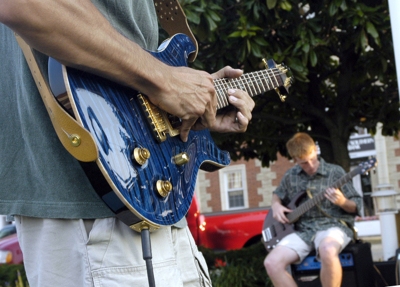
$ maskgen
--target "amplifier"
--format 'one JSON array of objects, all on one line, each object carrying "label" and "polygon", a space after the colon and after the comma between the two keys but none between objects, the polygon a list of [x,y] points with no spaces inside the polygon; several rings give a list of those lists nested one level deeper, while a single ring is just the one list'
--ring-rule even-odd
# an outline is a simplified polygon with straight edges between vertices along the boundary
[{"label": "amplifier", "polygon": [[[367,242],[359,242],[355,243],[351,243],[338,255],[343,269],[343,277],[341,287],[374,287],[375,283],[374,270],[371,251],[371,244]],[[308,256],[299,264],[295,264],[291,266],[292,275],[299,287],[321,287],[320,276],[319,274],[321,266],[320,262],[315,258],[315,252],[314,252]]]},{"label": "amplifier", "polygon": [[[317,259],[315,255],[314,255],[306,257],[300,264],[293,265],[293,267],[294,271],[315,270],[320,270],[321,266],[321,264]],[[352,253],[345,252],[340,254],[339,255],[340,262],[342,267],[352,267],[354,266],[354,262]]]}]

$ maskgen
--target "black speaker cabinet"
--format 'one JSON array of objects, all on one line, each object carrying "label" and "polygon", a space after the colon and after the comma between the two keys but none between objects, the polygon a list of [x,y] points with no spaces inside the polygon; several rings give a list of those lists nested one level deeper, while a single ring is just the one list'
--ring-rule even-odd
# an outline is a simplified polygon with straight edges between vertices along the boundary
[{"label": "black speaker cabinet", "polygon": [[[374,270],[371,251],[371,244],[368,242],[358,242],[356,243],[351,243],[341,252],[339,256],[343,271],[342,287],[375,287]],[[304,259],[300,264],[292,265],[291,268],[292,275],[299,287],[321,287],[320,276],[320,262],[316,260],[315,252]]]},{"label": "black speaker cabinet", "polygon": [[393,286],[397,285],[396,282],[396,261],[392,260],[391,261],[375,262],[374,263],[375,268],[376,266],[375,279],[378,287],[389,286]]}]

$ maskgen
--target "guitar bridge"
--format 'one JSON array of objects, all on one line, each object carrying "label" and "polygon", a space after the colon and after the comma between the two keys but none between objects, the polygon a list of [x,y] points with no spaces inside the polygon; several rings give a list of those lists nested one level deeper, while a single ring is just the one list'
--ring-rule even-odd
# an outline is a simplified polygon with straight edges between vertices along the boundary
[{"label": "guitar bridge", "polygon": [[149,101],[146,96],[142,95],[143,94],[138,94],[138,98],[140,102],[142,108],[146,116],[146,118],[150,126],[154,136],[159,142],[164,142],[167,138],[168,133],[171,137],[179,135],[179,127],[182,121],[177,117],[173,116],[164,111],[160,109]]}]

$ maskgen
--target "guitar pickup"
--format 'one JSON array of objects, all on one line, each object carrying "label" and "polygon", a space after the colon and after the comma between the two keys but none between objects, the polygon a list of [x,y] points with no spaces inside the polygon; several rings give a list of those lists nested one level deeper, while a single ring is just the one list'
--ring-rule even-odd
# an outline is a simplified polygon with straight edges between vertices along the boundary
[{"label": "guitar pickup", "polygon": [[273,237],[273,235],[271,233],[271,228],[267,228],[263,230],[262,233],[264,241],[265,242],[266,242],[270,241]]},{"label": "guitar pickup", "polygon": [[160,109],[149,101],[146,96],[140,94],[137,96],[143,111],[150,126],[154,136],[159,142],[164,142],[167,138],[168,133],[172,137],[179,135],[179,128],[181,124],[181,120],[177,117],[171,115],[164,111]]}]

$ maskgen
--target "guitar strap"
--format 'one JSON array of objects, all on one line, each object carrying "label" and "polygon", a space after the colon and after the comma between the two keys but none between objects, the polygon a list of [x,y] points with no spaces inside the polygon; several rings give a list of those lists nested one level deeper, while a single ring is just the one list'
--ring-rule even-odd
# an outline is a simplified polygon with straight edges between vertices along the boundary
[{"label": "guitar strap", "polygon": [[[353,241],[355,241],[356,242],[358,238],[358,232],[356,228],[354,226],[347,222],[341,219],[338,219],[330,215],[321,208],[319,204],[316,204],[316,205],[322,214],[329,218],[335,219],[336,220],[342,224],[349,228],[353,231]],[[307,190],[307,196],[308,194],[309,198],[312,198],[312,194],[310,190],[308,188]]]},{"label": "guitar strap", "polygon": [[95,161],[98,157],[98,149],[91,134],[85,129],[71,116],[61,107],[52,93],[48,83],[44,78],[34,54],[34,50],[18,35],[14,34],[20,46],[25,57],[43,101],[55,130],[61,142],[67,151],[77,159],[83,162],[88,162]]},{"label": "guitar strap", "polygon": [[[40,69],[32,48],[18,35],[14,33],[18,43],[22,50],[48,113],[54,128],[61,142],[66,150],[79,161],[86,162],[94,162],[98,157],[98,149],[91,134],[85,129],[70,115],[63,109],[54,96]],[[197,56],[198,44],[187,22],[187,19],[180,5],[178,0],[171,0],[167,1],[161,0],[153,0],[161,27],[171,36],[177,33],[183,33],[190,37],[196,47],[196,51],[189,56],[189,61],[193,62]]]},{"label": "guitar strap", "polygon": [[180,5],[179,0],[154,0],[154,3],[159,22],[161,26],[169,35],[171,37],[175,34],[179,33],[183,33],[190,37],[197,50],[189,56],[189,61],[192,62],[194,61],[197,55],[198,51],[198,44],[188,24],[186,16],[183,10]]}]

